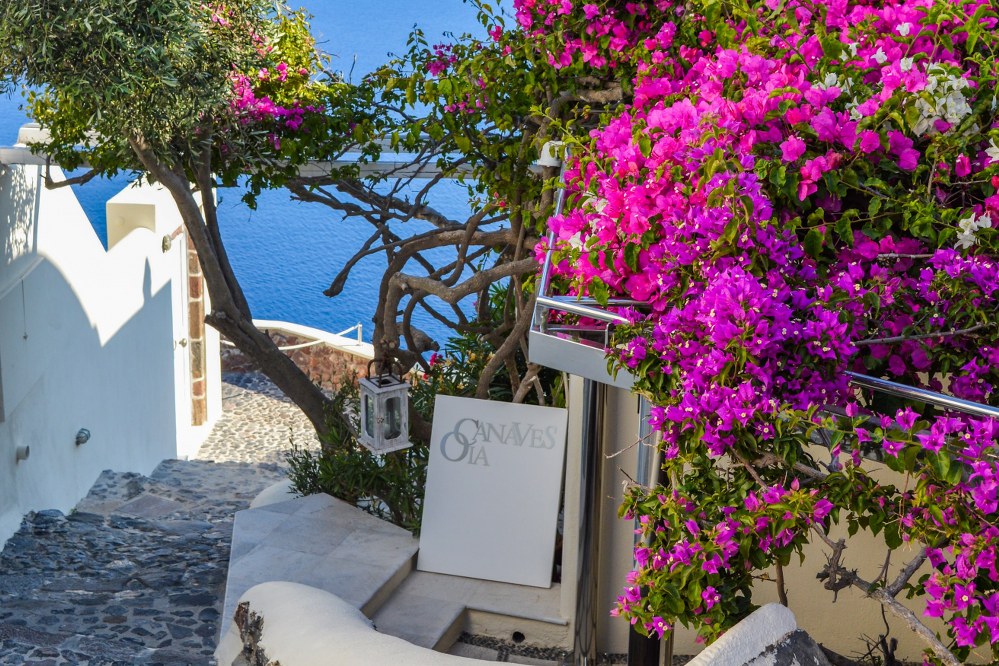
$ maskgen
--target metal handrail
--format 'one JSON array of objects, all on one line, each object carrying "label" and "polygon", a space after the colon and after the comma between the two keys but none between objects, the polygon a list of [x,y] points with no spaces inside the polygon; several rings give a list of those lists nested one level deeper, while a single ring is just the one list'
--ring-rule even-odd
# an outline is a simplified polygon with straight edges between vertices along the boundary
[{"label": "metal handrail", "polygon": [[354,325],[335,334],[336,335],[342,337],[346,337],[346,334],[352,331],[357,330],[357,341],[359,344],[363,342],[362,336],[363,334],[363,326],[361,322],[359,322]]},{"label": "metal handrail", "polygon": [[[999,418],[999,407],[978,403],[922,388],[915,387],[885,379],[847,371],[851,383],[857,386],[874,390],[886,394],[930,404],[945,409],[978,416]],[[628,319],[594,306],[563,300],[565,297],[555,298],[544,295],[537,298],[539,306],[614,324],[628,323]]]},{"label": "metal handrail", "polygon": [[846,373],[852,384],[891,395],[926,403],[949,410],[962,412],[972,415],[999,418],[999,407],[992,406],[963,399],[937,392],[907,385],[892,381],[848,371]]},{"label": "metal handrail", "polygon": [[[604,309],[592,298],[561,295],[550,295],[552,254],[555,238],[551,231],[548,236],[548,247],[540,276],[539,291],[531,328],[543,334],[546,330],[546,314],[548,310],[555,310],[608,323],[612,325],[631,323],[627,318]],[[848,371],[846,374],[853,385],[873,390],[885,394],[925,403],[945,409],[978,416],[999,418],[999,407],[979,403],[885,379]],[[648,308],[650,303],[626,299],[611,299],[606,306]],[[561,189],[556,202],[556,215],[562,212],[565,200],[565,190]],[[605,341],[608,336],[609,326],[605,333]]]},{"label": "metal handrail", "polygon": [[545,296],[538,296],[537,301],[538,305],[546,308],[559,310],[567,313],[615,324],[625,324],[630,323],[628,319],[619,315],[579,303],[557,299]]}]

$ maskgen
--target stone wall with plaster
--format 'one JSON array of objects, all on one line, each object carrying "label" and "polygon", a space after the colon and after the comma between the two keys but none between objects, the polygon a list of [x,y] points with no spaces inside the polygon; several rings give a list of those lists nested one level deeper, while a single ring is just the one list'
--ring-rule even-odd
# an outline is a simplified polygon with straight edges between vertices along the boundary
[{"label": "stone wall with plaster", "polygon": [[[367,370],[367,365],[373,356],[372,345],[351,338],[292,323],[257,320],[256,324],[267,332],[279,347],[287,349],[285,353],[319,385],[327,389],[335,389],[344,378],[363,377]],[[226,341],[221,347],[222,372],[258,372],[259,366]]]},{"label": "stone wall with plaster", "polygon": [[349,603],[326,591],[291,582],[268,582],[253,587],[240,597],[234,622],[230,623],[215,654],[219,663],[237,666],[266,666],[279,663],[283,666],[313,666],[320,663],[329,666],[472,666],[485,663],[479,660],[446,654],[418,646],[396,637],[376,631],[371,621]]}]

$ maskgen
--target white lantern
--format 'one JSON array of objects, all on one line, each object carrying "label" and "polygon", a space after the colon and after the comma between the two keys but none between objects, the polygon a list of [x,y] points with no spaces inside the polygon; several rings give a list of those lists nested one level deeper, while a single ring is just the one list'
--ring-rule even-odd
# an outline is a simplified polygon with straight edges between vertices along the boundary
[{"label": "white lantern", "polygon": [[390,372],[371,376],[369,363],[369,376],[359,380],[360,398],[360,427],[359,442],[375,454],[382,454],[410,447],[409,434],[408,393],[409,385],[398,376]]}]

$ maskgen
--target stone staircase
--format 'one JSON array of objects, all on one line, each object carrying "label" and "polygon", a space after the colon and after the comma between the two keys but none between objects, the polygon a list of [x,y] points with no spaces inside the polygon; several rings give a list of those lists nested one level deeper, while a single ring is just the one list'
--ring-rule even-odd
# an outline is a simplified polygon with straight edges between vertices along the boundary
[{"label": "stone staircase", "polygon": [[[444,652],[469,651],[469,646],[454,646],[462,632],[547,648],[554,653],[570,644],[567,621],[559,615],[560,586],[545,589],[415,571],[419,542],[408,532],[325,494],[287,500],[270,492],[270,502],[239,512],[235,520],[223,618],[232,618],[241,595],[258,583],[281,581],[304,584],[330,592],[347,601],[371,618],[378,630],[420,646]],[[542,659],[522,663],[554,664],[558,662]]]},{"label": "stone staircase", "polygon": [[0,555],[0,664],[40,664],[85,663],[93,666],[138,663],[209,664],[218,638],[220,601],[229,555],[229,541],[233,515],[263,489],[284,476],[275,465],[171,460],[163,462],[150,476],[105,471],[70,515],[52,509],[29,514]]}]

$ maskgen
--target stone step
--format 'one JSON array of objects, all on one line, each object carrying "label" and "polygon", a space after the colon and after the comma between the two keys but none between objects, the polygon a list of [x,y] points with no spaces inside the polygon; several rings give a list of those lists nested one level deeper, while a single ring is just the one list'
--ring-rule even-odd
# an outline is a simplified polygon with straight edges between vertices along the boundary
[{"label": "stone step", "polygon": [[397,637],[425,648],[446,651],[461,633],[466,606],[461,600],[439,599],[441,595],[427,590],[420,584],[418,572],[410,575],[372,618],[377,630]]},{"label": "stone step", "polygon": [[[210,662],[211,658],[200,644],[192,647],[150,645],[138,638],[130,636],[118,638],[105,635],[97,636],[74,633],[46,632],[20,625],[0,622],[0,664],[47,663],[83,663],[93,665],[122,665],[144,663],[185,664],[202,664]],[[178,641],[186,637],[180,635],[167,637],[168,641],[155,641],[159,643]]]},{"label": "stone step", "polygon": [[463,631],[510,640],[516,632],[518,642],[525,641],[530,644],[552,646],[568,646],[568,622],[560,614],[560,587],[557,583],[548,589],[418,571],[414,571],[372,618],[378,630],[404,639],[415,644],[442,651],[447,651]]},{"label": "stone step", "polygon": [[234,524],[223,615],[224,622],[231,621],[240,596],[254,585],[271,581],[295,582],[326,590],[351,603],[370,617],[413,569],[418,542],[409,532],[372,516],[346,503],[323,494],[317,494],[262,506],[238,512]]},{"label": "stone step", "polygon": [[209,664],[216,645],[233,514],[261,490],[283,476],[274,465],[215,464],[198,461],[165,461],[149,477],[132,473],[103,472],[84,500],[67,516],[54,509],[30,513],[0,554],[0,665],[32,663],[49,664],[73,663],[123,666],[136,663]]},{"label": "stone step", "polygon": [[257,464],[228,462],[165,460],[148,477],[134,473],[123,473],[106,470],[100,475],[86,497],[77,504],[76,511],[106,516],[117,514],[150,518],[169,518],[183,520],[228,521],[237,510],[246,506],[261,489],[283,478],[284,474],[278,466],[268,463]]}]

